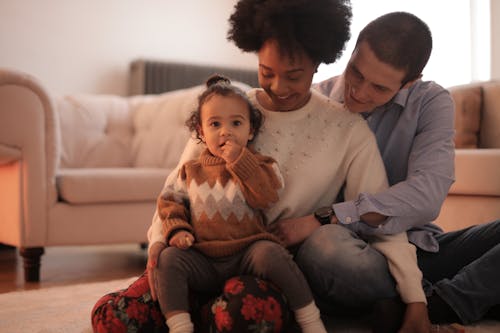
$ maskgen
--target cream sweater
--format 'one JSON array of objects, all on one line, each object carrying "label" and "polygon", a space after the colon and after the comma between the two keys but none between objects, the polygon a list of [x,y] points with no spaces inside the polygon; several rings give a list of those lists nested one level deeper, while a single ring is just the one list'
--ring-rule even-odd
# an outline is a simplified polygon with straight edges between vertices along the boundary
[{"label": "cream sweater", "polygon": [[[275,112],[264,109],[257,101],[256,94],[259,89],[253,89],[247,92],[252,103],[262,111],[265,117],[264,124],[253,145],[259,153],[273,157],[280,167],[286,186],[278,202],[263,212],[270,223],[281,219],[310,215],[319,207],[332,205],[336,200],[338,194],[345,182],[344,196],[345,200],[355,200],[361,192],[374,193],[386,189],[388,185],[384,166],[373,134],[365,121],[360,115],[349,112],[340,104],[313,90],[309,102],[303,107],[297,110],[285,112]],[[396,236],[376,237],[373,245],[387,257],[392,274],[397,282],[400,293],[405,302],[425,302],[425,297],[421,285],[421,274],[416,262],[415,247],[407,242],[405,233]],[[176,181],[179,168],[187,161],[197,158],[204,147],[194,140],[190,140],[183,153],[179,165],[167,178],[165,186]],[[150,243],[166,241],[162,235],[162,223],[156,211],[148,234]],[[398,238],[395,242],[390,241],[393,237]],[[381,249],[377,244],[384,244]]]}]

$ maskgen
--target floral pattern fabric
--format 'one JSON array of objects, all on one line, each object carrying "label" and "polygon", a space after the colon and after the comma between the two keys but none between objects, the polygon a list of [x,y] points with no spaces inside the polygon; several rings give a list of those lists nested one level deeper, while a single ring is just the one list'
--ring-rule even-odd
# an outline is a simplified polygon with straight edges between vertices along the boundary
[{"label": "floral pattern fabric", "polygon": [[[267,281],[251,276],[238,276],[228,280],[224,285],[222,295],[215,298],[209,298],[205,295],[194,294],[190,295],[191,314],[197,333],[226,333],[230,332],[247,333],[266,333],[295,332],[296,328],[290,327],[290,314],[286,300],[277,287]],[[146,333],[169,332],[161,312],[158,302],[152,300],[146,272],[126,289],[110,293],[98,300],[91,313],[92,325],[94,333]]]}]

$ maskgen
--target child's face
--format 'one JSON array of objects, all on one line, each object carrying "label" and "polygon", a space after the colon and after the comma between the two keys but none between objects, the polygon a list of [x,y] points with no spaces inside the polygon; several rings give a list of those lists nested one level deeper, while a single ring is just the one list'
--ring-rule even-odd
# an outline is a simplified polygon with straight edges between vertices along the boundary
[{"label": "child's face", "polygon": [[222,153],[221,148],[229,141],[243,147],[247,145],[248,141],[253,138],[253,131],[250,124],[250,112],[247,103],[239,97],[235,96],[222,96],[214,94],[201,106],[201,135],[209,150],[214,156],[221,156]]}]

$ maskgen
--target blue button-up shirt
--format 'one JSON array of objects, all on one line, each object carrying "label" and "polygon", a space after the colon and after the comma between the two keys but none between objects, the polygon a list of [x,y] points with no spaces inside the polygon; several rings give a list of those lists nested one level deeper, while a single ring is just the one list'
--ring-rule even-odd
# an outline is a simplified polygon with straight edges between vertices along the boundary
[{"label": "blue button-up shirt", "polygon": [[[417,246],[427,251],[436,252],[439,247],[434,235],[443,231],[432,222],[438,215],[443,202],[454,180],[454,104],[447,90],[433,82],[419,80],[408,88],[400,90],[389,103],[363,114],[374,134],[384,162],[390,186],[389,190],[374,194],[361,193],[358,200],[339,203],[332,205],[339,221],[355,231],[363,233],[384,233],[389,234],[408,231],[409,240]],[[326,95],[343,103],[343,80],[340,75],[313,86]],[[359,221],[360,216],[369,212],[376,212],[389,217],[380,228],[373,228]]]}]

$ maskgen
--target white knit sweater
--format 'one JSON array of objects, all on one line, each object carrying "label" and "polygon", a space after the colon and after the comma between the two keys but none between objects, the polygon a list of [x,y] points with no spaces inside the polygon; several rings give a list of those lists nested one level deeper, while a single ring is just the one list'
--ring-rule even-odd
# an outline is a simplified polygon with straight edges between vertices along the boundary
[{"label": "white knit sweater", "polygon": [[[280,200],[269,209],[264,212],[269,223],[285,218],[300,217],[312,214],[317,208],[332,205],[345,182],[344,196],[345,200],[355,200],[361,192],[373,193],[386,189],[388,185],[384,166],[373,133],[360,115],[349,112],[340,104],[322,95],[313,89],[309,102],[300,109],[284,112],[276,112],[264,109],[258,102],[256,96],[258,89],[253,89],[248,92],[251,102],[263,112],[265,118],[264,123],[254,142],[255,149],[262,154],[272,156],[280,167],[284,180],[285,188],[280,196]],[[387,256],[394,252],[398,253],[394,260],[388,259],[391,270],[398,284],[403,299],[408,302],[426,301],[421,286],[421,274],[416,263],[416,257],[410,254],[416,251],[413,246],[407,242],[398,241],[386,243],[383,253]],[[191,139],[187,144],[177,168],[167,177],[166,184],[176,181],[178,169],[185,161],[197,158],[204,147]],[[165,242],[162,236],[161,221],[156,212],[148,234],[151,245],[155,242]],[[390,244],[399,247],[389,251]],[[405,235],[399,235],[398,240],[404,239]],[[400,252],[402,245],[406,250]],[[384,237],[388,241],[392,237]]]}]

